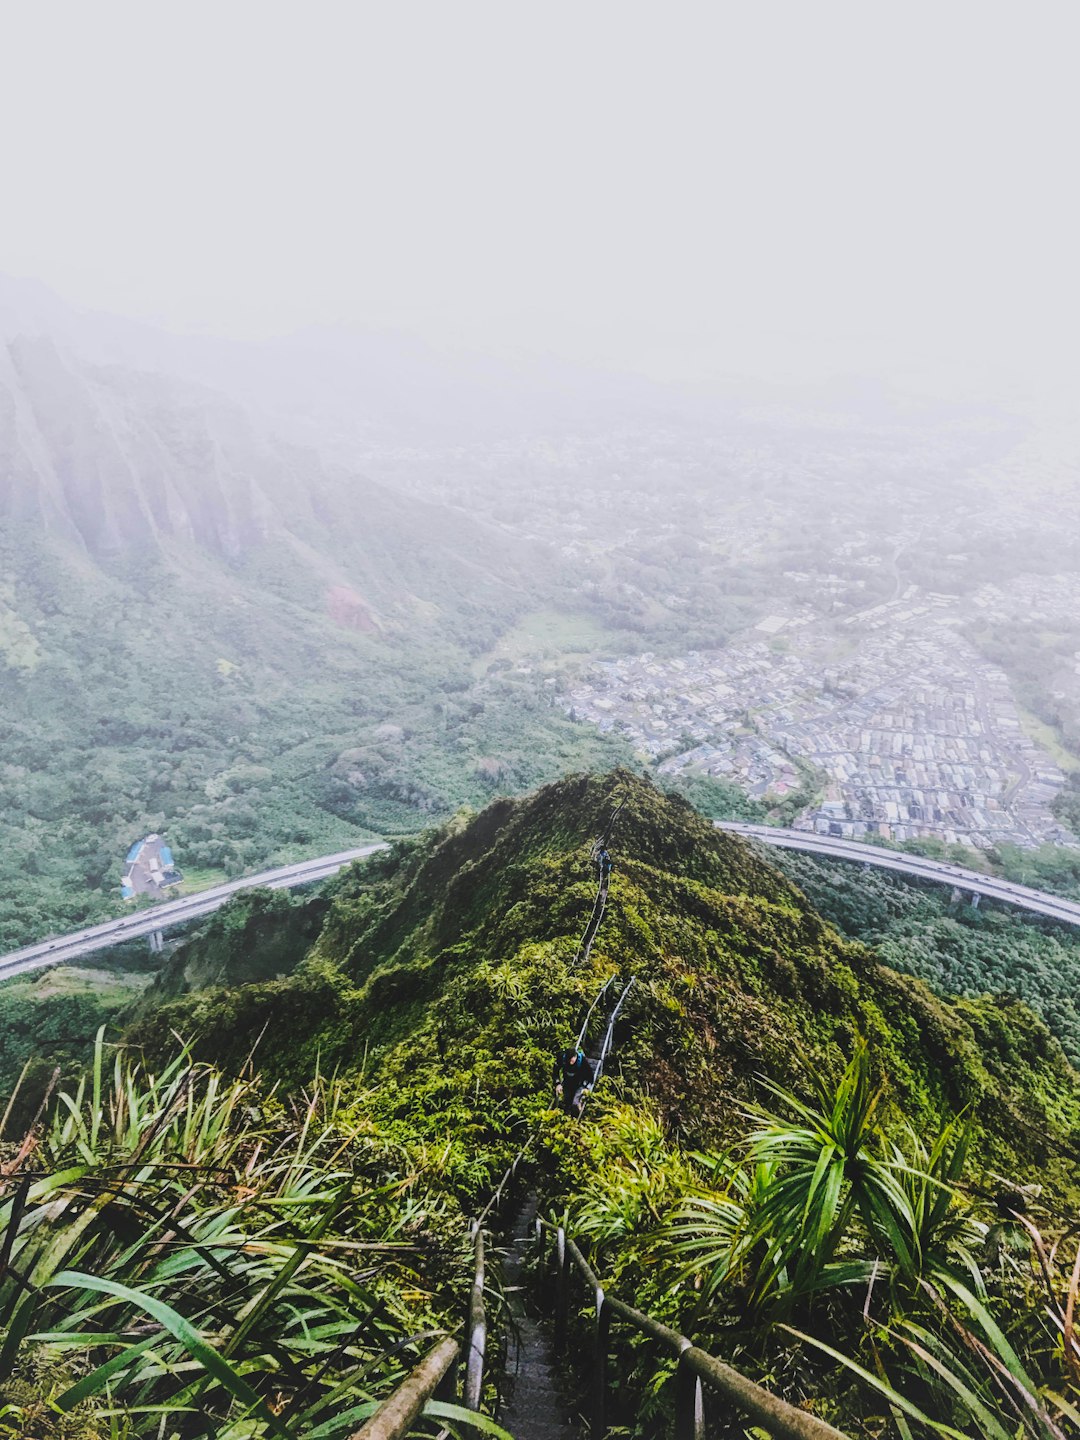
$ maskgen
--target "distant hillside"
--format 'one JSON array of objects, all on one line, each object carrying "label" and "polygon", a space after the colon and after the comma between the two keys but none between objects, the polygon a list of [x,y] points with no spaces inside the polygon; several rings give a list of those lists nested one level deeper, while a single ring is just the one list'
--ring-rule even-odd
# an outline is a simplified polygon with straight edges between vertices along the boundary
[{"label": "distant hillside", "polygon": [[134,837],[165,829],[186,873],[211,878],[349,845],[360,836],[414,829],[501,784],[532,785],[574,763],[619,757],[622,748],[572,727],[527,680],[479,682],[471,667],[524,612],[563,593],[568,574],[548,547],[521,540],[450,507],[407,498],[277,436],[224,397],[195,383],[88,358],[74,320],[54,304],[45,317],[0,313],[0,949],[115,911],[119,861]]},{"label": "distant hillside", "polygon": [[777,848],[773,852],[777,866],[805,891],[817,910],[846,935],[872,946],[895,969],[918,976],[943,996],[978,996],[987,992],[1019,998],[1041,1016],[1074,1065],[1080,1065],[1080,935],[1075,928],[989,901],[974,909],[966,898],[953,903],[948,888],[877,869],[862,872],[848,863]]}]

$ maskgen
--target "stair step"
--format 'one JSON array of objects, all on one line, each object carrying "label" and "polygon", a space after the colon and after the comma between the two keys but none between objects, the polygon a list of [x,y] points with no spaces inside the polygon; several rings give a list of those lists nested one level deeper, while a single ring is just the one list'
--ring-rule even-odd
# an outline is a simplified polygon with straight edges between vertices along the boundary
[{"label": "stair step", "polygon": [[562,1395],[558,1369],[548,1333],[525,1311],[523,1290],[516,1284],[524,1266],[524,1254],[534,1241],[530,1223],[536,1212],[535,1198],[529,1197],[524,1202],[511,1227],[513,1238],[503,1255],[503,1273],[516,1326],[516,1336],[511,1338],[508,1365],[511,1393],[498,1422],[518,1440],[579,1440],[580,1429],[566,1418],[568,1409]]}]

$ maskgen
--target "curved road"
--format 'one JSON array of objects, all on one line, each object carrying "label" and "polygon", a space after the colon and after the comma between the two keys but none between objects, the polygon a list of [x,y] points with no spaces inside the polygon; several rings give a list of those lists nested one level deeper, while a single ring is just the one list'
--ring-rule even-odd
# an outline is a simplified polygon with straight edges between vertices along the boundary
[{"label": "curved road", "polygon": [[70,961],[110,947],[128,939],[146,936],[212,913],[234,894],[255,887],[275,889],[290,888],[328,878],[350,863],[387,847],[381,842],[261,873],[214,887],[188,897],[164,903],[124,918],[85,928],[56,939],[36,943],[0,957],[0,979],[62,961]]},{"label": "curved road", "polygon": [[1080,903],[1069,901],[1026,886],[988,876],[956,865],[852,841],[801,831],[737,822],[715,821],[717,828],[784,848],[798,850],[830,858],[871,865],[952,886],[991,898],[1067,924],[1080,925]]},{"label": "curved road", "polygon": [[[25,947],[0,957],[0,979],[60,962],[78,959],[131,938],[147,936],[213,913],[231,896],[250,887],[291,888],[330,877],[351,862],[386,848],[384,843],[375,843],[247,877],[119,919]],[[1027,887],[943,862],[814,833],[736,822],[716,821],[717,828],[765,843],[849,862],[866,864],[978,893],[1056,921],[1080,926],[1080,904]]]}]

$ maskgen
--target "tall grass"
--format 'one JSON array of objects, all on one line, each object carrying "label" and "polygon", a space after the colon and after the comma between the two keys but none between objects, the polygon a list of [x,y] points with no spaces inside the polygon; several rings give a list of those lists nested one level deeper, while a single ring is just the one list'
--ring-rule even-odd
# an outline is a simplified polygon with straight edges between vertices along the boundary
[{"label": "tall grass", "polygon": [[350,1434],[426,1348],[446,1317],[426,1273],[464,1279],[467,1251],[438,1203],[422,1195],[403,1158],[380,1143],[338,1086],[319,1080],[301,1100],[286,1106],[181,1055],[158,1076],[118,1052],[111,1060],[99,1033],[92,1068],[72,1092],[60,1090],[47,1119],[9,1150],[0,1173],[0,1430],[0,1435],[60,1434],[230,1440],[275,1436],[338,1440]]},{"label": "tall grass", "polygon": [[910,1130],[896,1138],[882,1131],[867,1051],[859,1049],[835,1090],[822,1089],[810,1104],[770,1084],[771,1105],[751,1111],[752,1128],[740,1153],[703,1162],[703,1184],[667,1218],[652,1255],[700,1297],[694,1320],[704,1326],[720,1311],[747,1347],[775,1351],[775,1338],[795,1341],[858,1381],[862,1394],[843,1399],[845,1423],[858,1413],[869,1426],[886,1426],[907,1440],[915,1433],[986,1440],[1060,1440],[1080,1434],[1080,1251],[1072,1260],[1080,1219],[1065,1228],[1057,1245],[1046,1241],[1033,1219],[1005,1203],[1001,1213],[982,1219],[965,1181],[969,1131],[956,1120],[927,1142]]}]

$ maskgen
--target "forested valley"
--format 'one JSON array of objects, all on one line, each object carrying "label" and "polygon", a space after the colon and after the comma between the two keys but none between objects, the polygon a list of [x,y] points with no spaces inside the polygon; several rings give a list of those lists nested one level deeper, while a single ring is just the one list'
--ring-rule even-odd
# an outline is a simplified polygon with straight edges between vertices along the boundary
[{"label": "forested valley", "polygon": [[873,869],[770,848],[770,859],[802,888],[817,910],[846,935],[872,945],[883,961],[899,971],[918,976],[943,996],[997,995],[1021,1000],[1041,1016],[1075,1066],[1080,1067],[1080,930],[984,900],[974,909],[966,897],[954,902],[947,888]]}]

